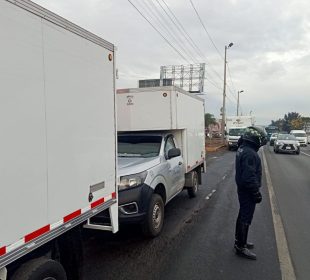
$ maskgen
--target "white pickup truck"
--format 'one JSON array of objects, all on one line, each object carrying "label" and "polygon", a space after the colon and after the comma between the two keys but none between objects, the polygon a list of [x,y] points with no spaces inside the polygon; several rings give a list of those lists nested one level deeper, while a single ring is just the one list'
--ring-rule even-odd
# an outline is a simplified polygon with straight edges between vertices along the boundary
[{"label": "white pickup truck", "polygon": [[175,87],[154,87],[156,88],[132,89],[118,90],[117,98],[118,112],[118,173],[120,177],[119,192],[119,222],[132,222],[141,223],[145,234],[153,237],[158,235],[162,229],[164,217],[164,205],[186,188],[190,197],[196,197],[198,186],[201,182],[201,174],[205,169],[204,107],[204,103],[201,98]]}]

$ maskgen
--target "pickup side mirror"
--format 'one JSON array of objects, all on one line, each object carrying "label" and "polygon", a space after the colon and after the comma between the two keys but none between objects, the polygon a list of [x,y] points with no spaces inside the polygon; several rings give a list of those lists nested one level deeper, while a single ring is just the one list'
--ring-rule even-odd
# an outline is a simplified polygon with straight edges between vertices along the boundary
[{"label": "pickup side mirror", "polygon": [[167,159],[170,159],[181,155],[181,150],[178,148],[173,148],[168,151]]}]

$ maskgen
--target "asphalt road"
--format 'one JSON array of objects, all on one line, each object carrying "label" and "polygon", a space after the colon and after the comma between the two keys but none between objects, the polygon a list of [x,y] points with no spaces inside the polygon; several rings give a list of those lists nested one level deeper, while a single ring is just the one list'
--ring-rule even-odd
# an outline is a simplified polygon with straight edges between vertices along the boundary
[{"label": "asphalt road", "polygon": [[288,245],[297,280],[305,280],[310,278],[310,191],[310,146],[306,147],[302,147],[300,155],[282,154],[275,154],[270,146],[265,147],[265,154],[268,162],[272,184],[273,184],[278,206],[284,227]]},{"label": "asphalt road", "polygon": [[199,190],[199,196],[190,200],[184,191],[167,205],[164,229],[161,235],[154,239],[144,239],[138,227],[122,227],[119,233],[114,235],[110,233],[88,230],[85,235],[85,256],[84,279],[188,279],[233,279],[261,279],[276,280],[281,279],[280,267],[279,263],[267,187],[262,189],[264,200],[257,208],[248,238],[255,243],[255,251],[259,257],[257,261],[246,260],[236,256],[233,250],[235,221],[238,210],[238,206],[234,176],[234,162],[235,152],[221,151],[209,155],[207,160],[208,168],[203,178],[203,183]]}]

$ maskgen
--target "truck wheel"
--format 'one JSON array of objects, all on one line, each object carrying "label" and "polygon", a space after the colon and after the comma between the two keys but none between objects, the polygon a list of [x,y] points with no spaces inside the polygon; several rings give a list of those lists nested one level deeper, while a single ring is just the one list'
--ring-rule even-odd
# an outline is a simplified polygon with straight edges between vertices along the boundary
[{"label": "truck wheel", "polygon": [[41,280],[45,279],[52,280],[65,280],[67,279],[65,270],[60,263],[53,260],[41,257],[43,258],[34,259],[29,261],[24,264],[16,271],[11,280]]},{"label": "truck wheel", "polygon": [[158,194],[154,193],[151,198],[147,213],[146,218],[143,224],[142,225],[142,230],[144,235],[148,237],[155,237],[159,235],[162,230],[164,218],[164,205],[162,197]]},{"label": "truck wheel", "polygon": [[192,198],[196,197],[198,190],[199,183],[198,182],[198,175],[196,171],[192,171],[192,187],[190,187],[187,189],[188,195],[191,199]]}]

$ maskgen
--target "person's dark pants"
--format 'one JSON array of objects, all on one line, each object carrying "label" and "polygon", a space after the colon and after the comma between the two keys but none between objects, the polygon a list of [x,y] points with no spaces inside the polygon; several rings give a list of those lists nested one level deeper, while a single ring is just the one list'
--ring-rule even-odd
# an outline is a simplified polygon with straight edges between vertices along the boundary
[{"label": "person's dark pants", "polygon": [[242,223],[250,225],[252,221],[255,209],[256,204],[253,200],[251,193],[247,191],[242,191],[238,190],[238,196],[240,208],[239,209],[238,220]]},{"label": "person's dark pants", "polygon": [[254,202],[250,192],[246,191],[242,191],[238,190],[238,194],[239,204],[240,205],[239,210],[238,217],[236,223],[235,240],[235,244],[240,248],[242,248],[246,246],[247,242],[247,238],[249,227],[252,221],[255,209],[256,203]]}]

